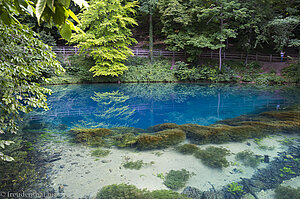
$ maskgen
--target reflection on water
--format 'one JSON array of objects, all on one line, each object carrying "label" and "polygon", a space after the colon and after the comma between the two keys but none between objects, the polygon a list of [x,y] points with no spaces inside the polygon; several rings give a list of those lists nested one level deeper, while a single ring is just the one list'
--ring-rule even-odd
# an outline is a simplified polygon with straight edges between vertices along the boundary
[{"label": "reflection on water", "polygon": [[281,109],[296,102],[299,97],[299,88],[292,88],[288,87],[276,88],[260,89],[247,85],[243,86],[239,85],[227,85],[213,84],[209,85],[201,84],[177,84],[123,84],[119,85],[111,84],[78,85],[59,85],[50,87],[54,92],[49,98],[48,103],[50,108],[49,112],[37,111],[29,115],[32,122],[45,122],[54,125],[59,125],[63,124],[71,128],[75,126],[98,127],[102,127],[107,128],[119,126],[127,126],[143,128],[166,122],[179,124],[192,123],[203,125],[209,125],[219,120],[235,117],[244,114],[256,113],[268,110],[272,110]]}]

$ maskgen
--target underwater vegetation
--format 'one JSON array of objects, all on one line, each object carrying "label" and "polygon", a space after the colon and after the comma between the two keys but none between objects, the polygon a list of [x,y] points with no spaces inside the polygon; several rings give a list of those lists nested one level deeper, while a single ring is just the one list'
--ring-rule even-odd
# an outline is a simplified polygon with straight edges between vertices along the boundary
[{"label": "underwater vegetation", "polygon": [[186,135],[185,134],[182,130],[178,129],[168,129],[170,130],[166,130],[160,131],[154,134],[145,134],[138,136],[137,143],[136,141],[136,146],[139,150],[143,150],[156,149],[165,148],[172,145],[175,145],[181,142],[186,139]]},{"label": "underwater vegetation", "polygon": [[144,189],[142,190],[141,190],[137,188],[133,185],[122,184],[116,185],[118,184],[114,184],[103,187],[97,194],[96,199],[151,199],[149,198],[151,197],[147,196],[148,191]]},{"label": "underwater vegetation", "polygon": [[143,164],[144,165],[146,164],[142,161],[144,160],[139,160],[135,161],[126,161],[126,162],[122,164],[124,168],[129,169],[134,169],[138,170],[142,168]]},{"label": "underwater vegetation", "polygon": [[297,188],[293,188],[289,186],[285,187],[286,186],[278,186],[275,190],[275,199],[299,199],[300,197],[300,187]]},{"label": "underwater vegetation", "polygon": [[174,123],[161,123],[163,124],[159,124],[148,128],[147,131],[150,132],[157,132],[169,129],[174,129],[179,127],[180,126]]},{"label": "underwater vegetation", "polygon": [[[215,143],[217,144],[229,142],[239,142],[244,141],[250,138],[255,138],[258,145],[261,149],[266,149],[271,150],[274,148],[262,145],[259,141],[265,137],[275,133],[300,133],[300,111],[293,109],[268,112],[255,115],[245,115],[230,119],[223,120],[209,126],[204,126],[196,124],[188,124],[178,125],[174,123],[165,123],[152,126],[145,130],[131,127],[117,127],[110,129],[103,128],[87,129],[76,128],[69,131],[74,135],[77,142],[93,146],[116,146],[120,148],[136,148],[139,150],[149,150],[166,148],[178,144],[188,138],[192,144],[202,144]],[[195,146],[191,145],[184,145],[175,149],[184,154],[194,154]],[[226,162],[223,158],[223,163],[219,163],[226,166]],[[196,152],[198,153],[197,157],[200,157],[201,152]]]},{"label": "underwater vegetation", "polygon": [[231,182],[233,183],[229,184],[229,186],[227,190],[234,195],[238,194],[242,194],[244,192],[243,187],[242,185],[238,185],[238,183],[236,182]]},{"label": "underwater vegetation", "polygon": [[99,157],[103,157],[107,156],[110,152],[110,150],[106,150],[99,148],[97,149],[96,149],[91,152],[91,156]]},{"label": "underwater vegetation", "polygon": [[170,170],[167,174],[164,179],[164,185],[165,185],[169,188],[173,190],[177,190],[184,187],[186,183],[192,175],[190,172],[184,169],[180,170]]},{"label": "underwater vegetation", "polygon": [[175,150],[183,154],[194,154],[199,148],[194,144],[186,144],[182,145],[175,147]]},{"label": "underwater vegetation", "polygon": [[230,153],[229,150],[222,147],[216,147],[210,146],[203,150],[200,149],[194,153],[194,156],[199,159],[201,159],[202,163],[206,165],[207,166],[214,168],[220,168],[227,167],[229,166],[229,162],[226,160],[226,156]]},{"label": "underwater vegetation", "polygon": [[111,130],[105,128],[101,128],[87,129],[76,128],[69,131],[74,134],[75,134],[76,140],[78,142],[93,146],[104,146],[105,144],[105,142],[103,138],[113,133]]},{"label": "underwater vegetation", "polygon": [[247,150],[237,153],[235,159],[239,161],[242,161],[243,163],[243,165],[255,168],[262,162],[262,156],[260,155],[255,155],[252,151],[248,150]]},{"label": "underwater vegetation", "polygon": [[151,192],[145,189],[139,189],[133,185],[123,184],[114,184],[103,187],[97,194],[96,199],[190,199],[181,194],[171,190],[155,190]]}]

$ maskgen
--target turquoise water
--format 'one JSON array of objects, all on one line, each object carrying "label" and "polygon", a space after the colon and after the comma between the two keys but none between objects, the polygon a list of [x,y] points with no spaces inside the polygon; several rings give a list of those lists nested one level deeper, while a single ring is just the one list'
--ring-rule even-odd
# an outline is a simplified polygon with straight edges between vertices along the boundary
[{"label": "turquoise water", "polygon": [[104,84],[62,85],[50,86],[54,93],[48,99],[49,110],[46,112],[42,111],[35,111],[27,116],[31,124],[41,124],[55,128],[60,128],[69,129],[76,126],[87,127],[99,127],[108,128],[120,126],[127,126],[141,128],[147,128],[154,125],[168,122],[180,124],[191,123],[203,125],[209,125],[223,119],[231,118],[246,114],[254,114],[269,110],[283,109],[283,108],[298,102],[300,98],[300,87],[259,88],[249,85],[196,84],[186,84],[169,83],[165,84]]}]

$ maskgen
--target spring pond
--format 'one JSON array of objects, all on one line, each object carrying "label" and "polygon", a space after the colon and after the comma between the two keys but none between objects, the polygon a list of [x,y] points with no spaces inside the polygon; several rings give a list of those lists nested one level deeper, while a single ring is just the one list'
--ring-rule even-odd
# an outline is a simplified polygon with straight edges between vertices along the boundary
[{"label": "spring pond", "polygon": [[[57,198],[93,198],[101,188],[107,185],[123,183],[133,185],[140,189],[156,190],[169,189],[164,181],[168,172],[172,170],[180,170],[184,169],[189,172],[189,178],[184,186],[174,190],[180,193],[185,193],[191,198],[205,198],[204,193],[213,195],[222,190],[222,198],[238,198],[245,197],[274,198],[274,187],[284,181],[293,187],[299,187],[299,174],[300,166],[299,159],[290,167],[294,173],[289,173],[282,170],[277,172],[282,178],[259,186],[253,185],[258,179],[259,172],[265,169],[273,173],[275,161],[292,152],[294,158],[300,158],[299,148],[291,148],[299,145],[299,117],[300,87],[272,87],[258,88],[251,85],[196,84],[160,83],[158,84],[98,84],[64,85],[49,86],[54,92],[48,99],[49,111],[37,110],[25,116],[22,126],[24,132],[30,132],[39,135],[39,140],[36,144],[36,149],[45,154],[45,176],[43,182],[49,191],[55,193]],[[147,151],[140,147],[104,145],[99,148],[110,151],[106,157],[95,157],[90,154],[100,146],[91,146],[87,143],[74,141],[74,135],[69,131],[73,129],[93,129],[97,128],[116,129],[119,134],[131,132],[135,136],[139,136],[144,133],[153,134],[153,126],[164,123],[176,123],[182,131],[186,132],[186,139],[170,144],[166,147],[151,148]],[[289,110],[292,106],[295,117],[290,121],[289,117],[280,123],[279,131],[272,133],[274,126],[278,123],[269,120],[273,117],[275,121],[277,116],[268,117],[269,124],[261,128],[267,128],[268,135],[263,138],[253,138],[241,140],[234,138],[233,142],[226,140],[223,144],[222,140],[202,142],[191,132],[185,124],[195,124],[203,126],[217,125],[213,128],[221,128],[218,124],[236,127],[236,120],[254,121],[265,122],[266,118],[259,120],[255,117],[264,117],[266,113],[275,113]],[[226,157],[227,165],[220,168],[205,164],[203,159],[191,155],[180,153],[174,148],[179,145],[194,143],[201,151],[210,146],[217,147],[223,147],[229,151]],[[241,160],[236,158],[236,154],[247,151],[254,156],[259,163],[250,166]],[[130,162],[143,161],[142,167],[138,169],[125,168],[124,164]],[[228,191],[233,182],[237,182],[243,188],[242,192],[234,190]],[[295,123],[286,127],[282,127],[287,121]],[[260,183],[268,180],[260,178]],[[245,179],[250,180],[245,185]]]}]

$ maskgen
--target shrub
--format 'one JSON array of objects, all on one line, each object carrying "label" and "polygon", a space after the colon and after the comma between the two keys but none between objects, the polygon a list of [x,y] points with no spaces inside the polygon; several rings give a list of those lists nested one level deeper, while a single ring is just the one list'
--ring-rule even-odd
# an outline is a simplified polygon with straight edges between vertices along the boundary
[{"label": "shrub", "polygon": [[291,82],[298,83],[300,82],[300,64],[291,64],[291,65],[283,69],[282,68],[282,73],[285,78],[287,82]]},{"label": "shrub", "polygon": [[186,183],[190,177],[191,176],[190,172],[184,169],[180,170],[172,170],[168,172],[165,178],[164,183],[168,188],[175,190],[177,190],[184,187]]},{"label": "shrub", "polygon": [[208,147],[204,150],[199,150],[194,153],[194,156],[199,159],[201,159],[202,163],[210,167],[215,168],[220,168],[229,166],[229,162],[226,160],[226,156],[229,154],[229,150],[226,149],[221,147],[220,148],[211,146],[212,147]]}]

